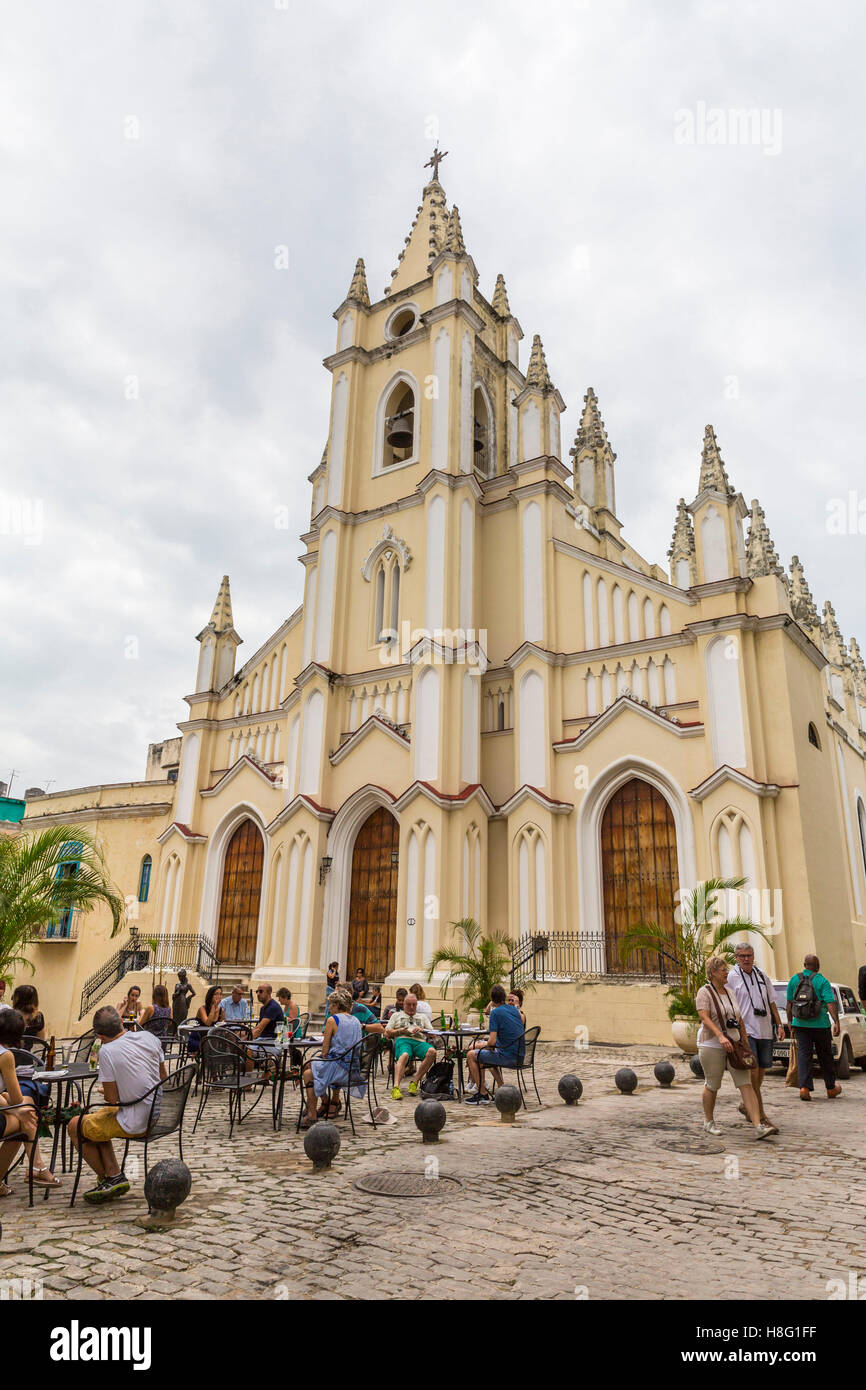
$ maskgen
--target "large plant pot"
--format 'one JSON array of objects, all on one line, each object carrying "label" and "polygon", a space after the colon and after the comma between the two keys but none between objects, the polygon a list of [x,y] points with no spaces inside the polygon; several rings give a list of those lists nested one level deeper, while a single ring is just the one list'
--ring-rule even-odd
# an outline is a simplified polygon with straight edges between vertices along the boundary
[{"label": "large plant pot", "polygon": [[672,1032],[674,1044],[687,1054],[697,1054],[698,1050],[697,1038],[700,1025],[699,1021],[685,1017],[678,1017],[672,1021]]}]

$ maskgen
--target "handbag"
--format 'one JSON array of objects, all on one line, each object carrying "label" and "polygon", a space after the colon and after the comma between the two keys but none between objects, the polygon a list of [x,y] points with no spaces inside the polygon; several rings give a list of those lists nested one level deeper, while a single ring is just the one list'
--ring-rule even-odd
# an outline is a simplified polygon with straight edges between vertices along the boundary
[{"label": "handbag", "polygon": [[792,1029],[792,1035],[789,1048],[788,1066],[786,1075],[785,1084],[788,1087],[799,1087],[799,1082],[798,1071],[797,1042]]},{"label": "handbag", "polygon": [[712,994],[721,1029],[730,1042],[733,1050],[727,1054],[732,1068],[748,1070],[756,1066],[756,1059],[747,1043],[743,1043],[741,1035],[734,1039],[729,1036],[721,1009],[721,1002],[713,986],[707,982]]}]

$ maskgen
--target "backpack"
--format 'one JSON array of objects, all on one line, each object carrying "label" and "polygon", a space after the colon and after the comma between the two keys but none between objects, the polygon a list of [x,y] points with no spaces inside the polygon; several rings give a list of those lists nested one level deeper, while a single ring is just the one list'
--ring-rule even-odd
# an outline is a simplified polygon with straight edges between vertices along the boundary
[{"label": "backpack", "polygon": [[441,1061],[434,1064],[422,1081],[420,1090],[423,1097],[441,1097],[452,1098],[454,1093],[453,1082],[454,1063],[449,1061]]},{"label": "backpack", "polygon": [[823,1006],[814,988],[812,978],[801,973],[792,998],[792,1011],[795,1019],[804,1021],[813,1020],[819,1017]]}]

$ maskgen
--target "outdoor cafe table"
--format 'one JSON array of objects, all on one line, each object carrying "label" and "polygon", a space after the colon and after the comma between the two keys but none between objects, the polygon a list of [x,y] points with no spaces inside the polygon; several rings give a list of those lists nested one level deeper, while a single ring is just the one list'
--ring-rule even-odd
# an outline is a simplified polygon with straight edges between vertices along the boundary
[{"label": "outdoor cafe table", "polygon": [[[431,1037],[444,1039],[447,1053],[449,1038],[454,1039],[453,1049],[456,1053],[458,1074],[458,1086],[457,1091],[458,1099],[462,1100],[464,1092],[463,1071],[463,1060],[471,1045],[478,1037],[487,1036],[489,1030],[485,1028],[469,1028],[462,1027],[441,1030],[435,1029],[431,1031]],[[464,1048],[460,1046],[462,1039],[468,1045]]]},{"label": "outdoor cafe table", "polygon": [[309,1051],[321,1048],[323,1039],[311,1037],[289,1038],[284,1041],[276,1037],[268,1038],[261,1037],[247,1043],[251,1051],[258,1051],[268,1057],[273,1058],[276,1064],[272,1097],[273,1128],[280,1132],[282,1125],[283,1103],[287,1066],[291,1051],[297,1049],[305,1054]]},{"label": "outdoor cafe table", "polygon": [[[57,1086],[56,1102],[54,1108],[54,1131],[51,1160],[49,1166],[53,1173],[57,1161],[58,1147],[60,1147],[62,1172],[66,1172],[66,1160],[65,1127],[61,1114],[62,1109],[68,1108],[72,1087],[96,1079],[98,1073],[85,1062],[76,1062],[57,1067],[50,1074],[35,1068],[32,1080],[41,1082],[49,1087]],[[51,1187],[45,1186],[44,1199],[48,1197]],[[70,1172],[72,1166],[70,1154]]]}]

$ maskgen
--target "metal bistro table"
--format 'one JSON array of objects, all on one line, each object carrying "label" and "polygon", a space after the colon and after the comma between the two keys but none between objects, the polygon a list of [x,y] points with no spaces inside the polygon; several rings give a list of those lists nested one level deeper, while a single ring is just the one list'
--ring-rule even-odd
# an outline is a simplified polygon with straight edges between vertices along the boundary
[{"label": "metal bistro table", "polygon": [[252,1052],[258,1051],[265,1056],[273,1059],[276,1063],[272,1095],[272,1108],[273,1126],[276,1132],[282,1129],[283,1105],[287,1068],[292,1049],[296,1049],[304,1054],[315,1049],[321,1049],[323,1038],[302,1037],[285,1039],[285,1042],[277,1038],[261,1038],[250,1041],[246,1044]]},{"label": "metal bistro table", "polygon": [[[32,1080],[41,1082],[49,1087],[56,1086],[57,1092],[54,1110],[54,1132],[50,1170],[54,1173],[59,1146],[61,1155],[61,1172],[66,1173],[66,1135],[65,1126],[61,1116],[61,1110],[68,1108],[72,1086],[81,1087],[83,1082],[87,1080],[94,1082],[97,1078],[97,1071],[85,1063],[76,1062],[55,1068],[51,1074],[35,1069]],[[46,1186],[44,1193],[44,1201],[48,1196],[52,1187]],[[70,1153],[70,1173],[72,1165]]]},{"label": "metal bistro table", "polygon": [[441,1030],[433,1029],[430,1036],[445,1039],[446,1058],[449,1048],[447,1039],[451,1038],[455,1040],[453,1047],[457,1060],[458,1079],[457,1098],[462,1102],[464,1094],[463,1063],[465,1053],[471,1049],[467,1046],[465,1050],[460,1046],[460,1039],[465,1040],[471,1044],[479,1037],[488,1035],[489,1029],[485,1028],[471,1028],[461,1027]]}]

